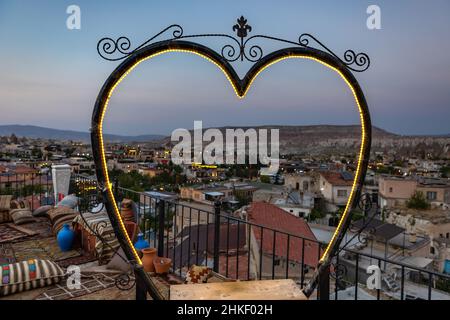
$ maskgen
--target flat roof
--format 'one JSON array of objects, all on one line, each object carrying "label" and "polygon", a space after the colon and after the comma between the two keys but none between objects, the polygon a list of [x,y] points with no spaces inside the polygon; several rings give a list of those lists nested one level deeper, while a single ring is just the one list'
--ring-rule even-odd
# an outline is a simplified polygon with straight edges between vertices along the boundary
[{"label": "flat roof", "polygon": [[369,222],[364,219],[359,220],[354,223],[355,229],[359,229],[365,226],[365,227],[362,233],[367,234],[369,233],[375,236],[379,240],[388,241],[398,235],[403,233],[406,230],[393,224],[383,222],[383,221],[374,218]]}]

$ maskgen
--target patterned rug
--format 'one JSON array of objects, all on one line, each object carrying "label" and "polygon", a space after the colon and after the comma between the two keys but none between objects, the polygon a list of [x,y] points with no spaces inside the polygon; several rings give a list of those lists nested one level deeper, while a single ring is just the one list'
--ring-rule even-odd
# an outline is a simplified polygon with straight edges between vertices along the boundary
[{"label": "patterned rug", "polygon": [[58,261],[56,262],[60,267],[65,268],[66,268],[71,265],[81,265],[89,262],[98,261],[97,257],[94,256],[84,252],[81,256],[73,257],[63,260]]},{"label": "patterned rug", "polygon": [[75,257],[78,257],[82,255],[81,250],[71,250],[67,252],[62,252],[58,246],[57,241],[53,236],[49,238],[30,240],[14,243],[12,245],[13,250],[16,261],[24,261],[32,258],[39,259],[50,260],[55,262]]},{"label": "patterned rug", "polygon": [[3,223],[5,224],[0,224],[0,243],[11,242],[15,240],[21,239],[30,236],[37,234],[35,232],[26,228],[19,226],[17,226],[11,223]]},{"label": "patterned rug", "polygon": [[26,228],[36,233],[34,236],[30,237],[30,239],[40,239],[44,238],[53,237],[54,236],[52,232],[50,220],[46,217],[35,217],[36,221],[25,225]]},{"label": "patterned rug", "polygon": [[101,273],[82,273],[81,280],[80,289],[76,289],[70,290],[66,285],[66,280],[64,279],[58,284],[48,287],[48,289],[34,298],[34,300],[66,300],[86,295],[102,290],[112,287],[115,283],[115,278],[118,275],[112,275],[112,276]]},{"label": "patterned rug", "polygon": [[11,243],[3,243],[5,244],[0,244],[0,265],[7,264],[15,263],[16,261],[14,254],[13,248]]}]

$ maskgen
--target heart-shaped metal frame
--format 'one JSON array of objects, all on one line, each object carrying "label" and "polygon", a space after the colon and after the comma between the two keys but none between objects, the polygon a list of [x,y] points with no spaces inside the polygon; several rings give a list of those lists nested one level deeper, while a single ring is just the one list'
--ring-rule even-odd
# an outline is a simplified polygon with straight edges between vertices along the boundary
[{"label": "heart-shaped metal frame", "polygon": [[336,230],[327,246],[323,252],[313,277],[304,290],[308,297],[314,290],[321,270],[328,267],[331,259],[336,252],[351,221],[351,212],[356,206],[364,181],[370,155],[371,135],[371,120],[365,97],[356,79],[343,61],[324,51],[309,47],[296,47],[279,50],[267,55],[255,63],[242,80],[240,79],[231,64],[222,56],[215,51],[205,46],[193,42],[181,40],[167,40],[145,46],[133,52],[113,71],[101,89],[95,104],[92,119],[91,136],[97,179],[104,196],[106,209],[118,240],[128,259],[136,264],[135,274],[146,284],[148,290],[154,299],[162,299],[152,281],[140,266],[141,261],[127,233],[119,211],[108,172],[104,147],[103,130],[103,120],[111,97],[115,89],[128,74],[143,61],[168,52],[179,52],[195,54],[209,61],[218,67],[225,75],[231,84],[237,96],[243,98],[258,75],[268,67],[283,60],[296,58],[311,60],[319,63],[336,72],[345,82],[353,94],[361,120],[361,143],[355,176],[347,203]]}]

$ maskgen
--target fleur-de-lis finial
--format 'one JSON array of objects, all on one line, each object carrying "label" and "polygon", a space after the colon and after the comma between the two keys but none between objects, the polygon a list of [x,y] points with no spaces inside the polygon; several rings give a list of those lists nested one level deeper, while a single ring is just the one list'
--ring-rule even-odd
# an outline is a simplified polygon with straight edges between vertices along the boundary
[{"label": "fleur-de-lis finial", "polygon": [[242,39],[246,37],[247,37],[249,31],[250,33],[252,30],[251,26],[247,24],[247,19],[245,19],[242,15],[241,17],[237,19],[237,25],[236,23],[233,27],[233,31],[237,31],[237,36],[241,38]]}]

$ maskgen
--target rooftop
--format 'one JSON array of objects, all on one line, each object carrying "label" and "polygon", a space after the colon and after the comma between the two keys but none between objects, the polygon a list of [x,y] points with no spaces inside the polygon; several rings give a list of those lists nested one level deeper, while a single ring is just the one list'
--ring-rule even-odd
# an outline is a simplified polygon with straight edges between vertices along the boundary
[{"label": "rooftop", "polygon": [[320,172],[320,174],[326,181],[335,186],[352,186],[353,182],[353,175],[347,172],[343,173],[339,172],[327,171],[323,171],[325,172]]},{"label": "rooftop", "polygon": [[[316,237],[304,219],[296,217],[292,215],[272,204],[261,202],[253,202],[248,210],[248,220],[253,223],[257,224],[280,231],[276,233],[275,246],[275,255],[286,256],[288,251],[287,246],[287,235],[282,233],[294,234],[293,235],[317,241]],[[274,240],[274,232],[267,230],[262,231],[257,227],[252,227],[258,244],[263,238],[263,251],[268,254],[273,254]],[[305,248],[304,259],[306,265],[313,266],[317,266],[319,255],[319,246],[317,242],[305,241]],[[289,260],[300,262],[302,258],[302,239],[290,236]]]}]

